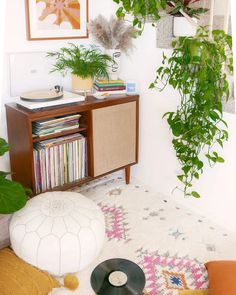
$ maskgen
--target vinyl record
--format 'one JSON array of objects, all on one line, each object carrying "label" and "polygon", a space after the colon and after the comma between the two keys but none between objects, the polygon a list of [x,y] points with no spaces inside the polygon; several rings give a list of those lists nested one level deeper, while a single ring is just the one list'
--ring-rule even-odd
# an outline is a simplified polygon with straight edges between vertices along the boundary
[{"label": "vinyl record", "polygon": [[26,101],[37,102],[43,102],[48,101],[55,100],[59,99],[63,97],[63,92],[58,92],[54,90],[37,90],[39,91],[34,91],[23,93],[20,96],[21,99]]},{"label": "vinyl record", "polygon": [[113,259],[107,260],[98,265],[93,271],[90,279],[92,288],[97,295],[141,295],[145,286],[146,281],[144,273],[140,267],[136,264],[131,261],[124,259],[118,259]]}]

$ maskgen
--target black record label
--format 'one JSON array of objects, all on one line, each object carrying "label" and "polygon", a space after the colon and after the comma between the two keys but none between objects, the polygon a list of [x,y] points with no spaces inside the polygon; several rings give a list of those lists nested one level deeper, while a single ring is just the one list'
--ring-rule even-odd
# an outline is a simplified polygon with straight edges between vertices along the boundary
[{"label": "black record label", "polygon": [[124,259],[116,258],[118,259],[110,259],[103,262],[96,267],[92,273],[91,278],[91,285],[94,291],[98,295],[141,295],[145,286],[146,281],[144,273],[140,267],[136,264],[131,261]]}]

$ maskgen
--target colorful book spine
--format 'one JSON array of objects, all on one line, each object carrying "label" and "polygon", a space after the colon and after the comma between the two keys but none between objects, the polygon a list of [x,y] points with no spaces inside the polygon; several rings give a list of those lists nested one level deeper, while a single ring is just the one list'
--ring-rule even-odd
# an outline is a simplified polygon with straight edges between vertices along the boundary
[{"label": "colorful book spine", "polygon": [[117,86],[109,87],[111,86],[107,87],[100,87],[95,84],[94,87],[97,91],[115,91],[120,90],[124,90],[127,88],[124,86]]},{"label": "colorful book spine", "polygon": [[120,79],[114,80],[105,80],[97,79],[96,82],[100,84],[109,84],[122,83],[126,83],[124,81]]}]

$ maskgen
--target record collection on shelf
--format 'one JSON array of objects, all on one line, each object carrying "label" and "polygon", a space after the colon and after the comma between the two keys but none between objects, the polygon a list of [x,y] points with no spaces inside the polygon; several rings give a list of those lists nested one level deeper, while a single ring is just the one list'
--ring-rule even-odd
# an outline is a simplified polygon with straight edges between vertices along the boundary
[{"label": "record collection on shelf", "polygon": [[126,92],[126,88],[125,81],[121,79],[115,80],[102,80],[96,79],[94,83],[94,91],[100,94],[108,93],[109,94],[125,94]]},{"label": "record collection on shelf", "polygon": [[[86,137],[79,133],[74,133],[54,138],[50,138],[43,140],[34,143],[33,147],[35,180],[36,186],[36,193],[39,193],[83,179],[87,176],[87,146]],[[71,115],[32,122],[33,136],[44,136],[53,135],[60,132],[79,128],[79,123],[80,113]]]},{"label": "record collection on shelf", "polygon": [[52,118],[33,122],[32,125],[33,136],[37,136],[41,137],[61,132],[75,129],[79,128],[79,118],[82,116],[79,114],[71,114],[73,115],[69,115],[61,117]]}]

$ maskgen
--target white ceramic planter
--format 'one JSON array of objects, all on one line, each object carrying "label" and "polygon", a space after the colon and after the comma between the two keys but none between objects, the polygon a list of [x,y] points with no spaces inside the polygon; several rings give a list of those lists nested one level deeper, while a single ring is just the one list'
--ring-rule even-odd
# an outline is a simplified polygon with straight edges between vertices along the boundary
[{"label": "white ceramic planter", "polygon": [[192,24],[187,18],[179,16],[180,17],[174,17],[173,24],[173,34],[175,37],[186,36],[195,36],[197,30],[197,20],[193,18],[192,19],[196,24],[196,25]]},{"label": "white ceramic planter", "polygon": [[113,59],[115,63],[111,65],[108,69],[109,77],[111,80],[115,80],[119,78],[121,63],[121,51],[118,49],[107,49],[106,52],[106,54],[110,55]]}]

